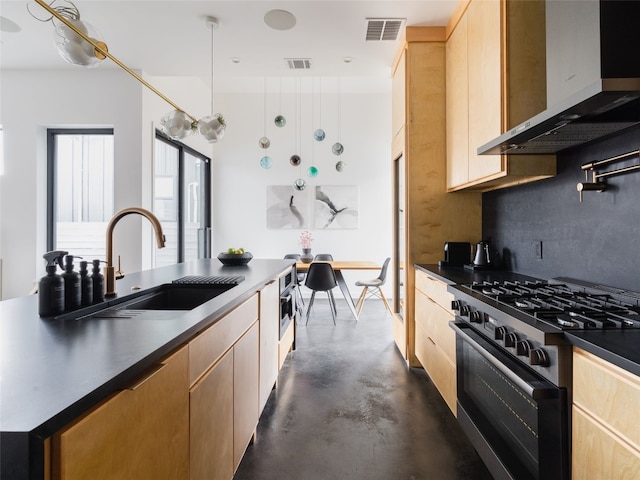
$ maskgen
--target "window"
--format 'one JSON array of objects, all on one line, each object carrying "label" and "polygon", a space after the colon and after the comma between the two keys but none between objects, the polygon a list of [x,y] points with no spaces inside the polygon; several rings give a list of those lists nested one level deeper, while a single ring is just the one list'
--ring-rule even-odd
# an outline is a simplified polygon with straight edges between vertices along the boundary
[{"label": "window", "polygon": [[64,250],[90,261],[97,258],[105,260],[105,235],[107,223],[114,214],[114,152],[113,129],[48,129],[47,134],[47,205],[47,250]]},{"label": "window", "polygon": [[154,250],[155,266],[163,266],[196,259],[210,257],[210,159],[180,142],[173,141],[157,130],[155,146],[154,181],[154,198],[153,211],[161,222],[166,239],[166,248]]}]

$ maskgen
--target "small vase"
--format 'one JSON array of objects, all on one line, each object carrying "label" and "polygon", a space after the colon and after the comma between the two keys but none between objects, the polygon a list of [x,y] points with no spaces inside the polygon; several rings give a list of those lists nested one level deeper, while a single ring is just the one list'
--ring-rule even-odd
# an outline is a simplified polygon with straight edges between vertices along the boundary
[{"label": "small vase", "polygon": [[311,253],[311,248],[303,248],[302,250],[303,252],[300,258],[303,263],[311,263],[313,260],[313,256]]}]

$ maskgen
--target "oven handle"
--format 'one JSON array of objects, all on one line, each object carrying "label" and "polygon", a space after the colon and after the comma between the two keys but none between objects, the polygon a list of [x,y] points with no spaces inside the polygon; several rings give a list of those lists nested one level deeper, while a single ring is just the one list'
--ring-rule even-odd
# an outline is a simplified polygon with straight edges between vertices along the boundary
[{"label": "oven handle", "polygon": [[450,327],[465,341],[471,345],[476,350],[492,365],[497,369],[516,385],[531,398],[536,400],[540,399],[558,397],[557,387],[553,386],[546,386],[541,381],[539,385],[533,385],[527,382],[517,375],[483,347],[475,340],[465,332],[455,322],[449,322]]}]

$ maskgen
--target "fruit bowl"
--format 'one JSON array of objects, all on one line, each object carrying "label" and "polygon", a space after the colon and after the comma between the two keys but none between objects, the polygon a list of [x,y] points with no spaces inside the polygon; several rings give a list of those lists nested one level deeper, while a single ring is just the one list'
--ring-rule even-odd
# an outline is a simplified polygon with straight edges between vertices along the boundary
[{"label": "fruit bowl", "polygon": [[228,266],[240,266],[248,264],[253,257],[251,253],[247,252],[240,254],[233,254],[221,252],[217,257],[222,264]]}]

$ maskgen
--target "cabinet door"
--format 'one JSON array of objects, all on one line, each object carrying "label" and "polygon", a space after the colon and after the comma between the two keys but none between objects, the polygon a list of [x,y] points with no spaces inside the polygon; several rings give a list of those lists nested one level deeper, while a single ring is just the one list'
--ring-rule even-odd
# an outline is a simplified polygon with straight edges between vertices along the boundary
[{"label": "cabinet door", "polygon": [[259,356],[258,352],[259,346],[259,329],[257,321],[235,345],[233,351],[234,360],[233,385],[234,405],[233,446],[234,470],[236,470],[247,447],[253,438],[259,419]]},{"label": "cabinet door", "polygon": [[116,394],[68,428],[53,436],[53,478],[69,480],[104,479],[166,479],[187,478],[189,438],[188,425],[188,357],[186,348],[182,348],[166,360],[135,385]]},{"label": "cabinet door", "polygon": [[233,451],[233,352],[229,351],[193,386],[190,392],[190,479],[195,480],[231,480],[234,470]]},{"label": "cabinet door", "polygon": [[447,158],[447,187],[449,188],[465,184],[469,181],[469,112],[468,105],[469,99],[468,80],[467,17],[465,14],[460,20],[447,42],[446,47],[446,138]]},{"label": "cabinet door", "polygon": [[502,157],[493,155],[477,156],[477,148],[501,134],[502,113],[502,90],[501,77],[503,70],[502,65],[501,24],[501,2],[497,0],[475,0],[470,3],[467,13],[468,21],[468,61],[469,155],[469,180],[473,181],[500,172],[502,168]]},{"label": "cabinet door", "polygon": [[279,356],[279,284],[278,280],[274,280],[263,288],[260,292],[260,320],[259,324],[260,336],[260,369],[259,373],[260,377],[260,400],[259,404],[260,412],[263,409],[276,382],[279,368],[278,362]]}]

